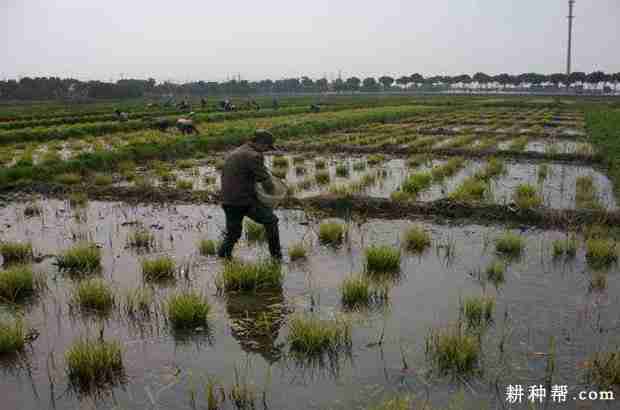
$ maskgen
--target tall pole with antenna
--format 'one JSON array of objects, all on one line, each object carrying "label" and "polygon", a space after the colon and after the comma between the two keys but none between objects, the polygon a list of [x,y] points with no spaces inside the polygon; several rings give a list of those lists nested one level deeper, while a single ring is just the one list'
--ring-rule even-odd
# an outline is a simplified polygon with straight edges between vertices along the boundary
[{"label": "tall pole with antenna", "polygon": [[575,17],[573,13],[574,6],[576,0],[568,0],[569,5],[568,28],[568,39],[567,62],[567,67],[566,72],[567,76],[571,74],[572,50],[572,33],[573,21]]}]

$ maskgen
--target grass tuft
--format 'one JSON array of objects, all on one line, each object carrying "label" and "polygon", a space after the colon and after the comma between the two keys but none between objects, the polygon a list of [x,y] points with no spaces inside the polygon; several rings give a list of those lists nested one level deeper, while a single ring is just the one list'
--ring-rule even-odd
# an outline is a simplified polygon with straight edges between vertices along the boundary
[{"label": "grass tuft", "polygon": [[281,264],[275,261],[267,260],[260,261],[256,263],[246,263],[234,260],[225,264],[222,272],[218,278],[218,288],[228,291],[254,291],[266,289],[276,289],[281,288],[284,279]]},{"label": "grass tuft", "polygon": [[335,171],[337,176],[340,177],[344,178],[348,178],[350,174],[350,170],[348,165],[344,163],[343,163],[336,165],[336,169]]},{"label": "grass tuft", "polygon": [[289,162],[287,158],[283,156],[274,156],[273,159],[272,163],[273,167],[278,168],[288,168],[289,166]]},{"label": "grass tuft", "polygon": [[319,319],[318,317],[310,315],[296,315],[289,321],[289,330],[288,339],[292,351],[299,354],[312,355],[320,355],[324,353],[333,353],[343,348],[350,346],[351,342],[351,327],[350,323],[343,319]]},{"label": "grass tuft", "polygon": [[318,185],[324,185],[329,184],[330,180],[331,180],[329,172],[325,171],[320,171],[322,172],[316,172],[315,176],[315,180]]},{"label": "grass tuft", "polygon": [[75,245],[71,248],[65,251],[56,257],[56,264],[59,270],[74,273],[89,273],[97,271],[101,266],[101,254],[99,249],[94,243],[83,242]]},{"label": "grass tuft", "polygon": [[187,329],[206,325],[208,317],[211,307],[204,295],[191,291],[174,294],[170,296],[166,303],[168,318],[173,327],[177,329]]},{"label": "grass tuft", "polygon": [[154,235],[147,230],[143,228],[142,229],[138,229],[130,233],[128,236],[127,242],[128,246],[136,248],[149,248],[153,247],[155,240]]},{"label": "grass tuft", "polygon": [[65,355],[68,376],[72,385],[81,390],[88,390],[108,384],[114,384],[121,380],[124,371],[122,356],[122,351],[120,342],[89,339],[80,339],[71,346]]},{"label": "grass tuft", "polygon": [[147,280],[155,281],[164,280],[170,280],[175,278],[176,266],[174,259],[168,256],[162,256],[154,259],[148,259],[142,260],[141,267],[142,267],[143,277]]},{"label": "grass tuft", "polygon": [[113,180],[112,176],[108,175],[100,174],[96,174],[93,179],[93,184],[97,186],[107,186],[112,185],[113,181]]},{"label": "grass tuft", "polygon": [[26,333],[22,319],[19,318],[15,319],[10,319],[0,318],[0,354],[5,354],[17,352],[23,349],[26,343]]},{"label": "grass tuft", "polygon": [[387,273],[398,272],[400,269],[400,260],[401,254],[399,249],[389,246],[372,246],[367,248],[365,252],[366,258],[366,270],[370,273]]},{"label": "grass tuft", "polygon": [[348,309],[366,308],[374,304],[384,302],[388,297],[388,291],[386,286],[376,286],[368,277],[360,275],[345,278],[341,286],[341,301],[343,306]]},{"label": "grass tuft", "polygon": [[0,254],[2,255],[3,261],[5,265],[12,264],[24,263],[32,260],[33,256],[33,249],[31,243],[11,242],[2,242],[0,245]]},{"label": "grass tuft", "polygon": [[412,226],[405,231],[403,240],[406,249],[410,251],[421,252],[425,249],[431,245],[431,237],[429,233],[425,231],[422,227],[418,226]]},{"label": "grass tuft", "polygon": [[402,191],[408,194],[416,196],[420,192],[430,187],[433,178],[431,172],[421,172],[409,176],[402,185]]},{"label": "grass tuft", "polygon": [[264,242],[266,239],[266,232],[264,226],[260,224],[254,222],[250,220],[247,220],[244,225],[245,236],[247,241],[254,242]]},{"label": "grass tuft", "polygon": [[460,325],[454,325],[445,328],[437,329],[432,329],[426,339],[426,352],[427,358],[437,371],[441,374],[468,374],[474,372],[478,365],[479,358],[481,351],[480,345],[476,337],[464,331]]},{"label": "grass tuft", "polygon": [[479,297],[470,297],[464,299],[461,309],[469,328],[480,328],[488,324],[492,321],[493,313],[495,305],[495,301],[492,297],[481,296]]},{"label": "grass tuft", "polygon": [[339,244],[343,241],[344,237],[344,226],[335,222],[322,222],[319,227],[319,239],[321,243],[335,245]]},{"label": "grass tuft", "polygon": [[90,310],[102,312],[108,311],[115,305],[115,298],[113,289],[102,278],[93,278],[80,281],[78,285],[74,288],[72,298],[72,303],[84,310]]},{"label": "grass tuft", "polygon": [[151,306],[154,300],[154,294],[152,290],[147,288],[135,288],[127,291],[124,296],[124,310],[127,315],[131,317],[146,317],[150,316],[151,310]]},{"label": "grass tuft", "polygon": [[44,278],[35,274],[30,266],[23,265],[15,265],[4,270],[0,271],[0,300],[4,299],[14,303],[20,301],[41,289],[44,285]]},{"label": "grass tuft", "polygon": [[66,185],[76,185],[82,182],[82,178],[79,174],[71,173],[66,173],[58,175],[55,178],[56,182]]},{"label": "grass tuft", "polygon": [[307,255],[307,251],[305,246],[302,241],[298,243],[294,244],[289,248],[289,256],[291,261],[299,260],[301,259],[305,259]]},{"label": "grass tuft", "polygon": [[553,251],[553,256],[558,257],[564,255],[571,256],[575,256],[578,248],[578,243],[576,238],[573,234],[570,238],[558,240],[554,240],[552,243]]},{"label": "grass tuft", "polygon": [[493,283],[498,284],[504,282],[505,264],[503,261],[497,260],[487,266],[486,271],[487,279]]},{"label": "grass tuft", "polygon": [[199,242],[198,246],[200,254],[204,256],[212,256],[217,254],[217,251],[219,246],[219,242],[215,240],[208,239],[204,239]]},{"label": "grass tuft", "polygon": [[600,352],[593,355],[587,362],[588,374],[588,378],[591,383],[592,384],[598,387],[608,389],[620,386],[620,351],[613,352]]},{"label": "grass tuft", "polygon": [[515,203],[519,208],[524,209],[529,209],[533,208],[538,207],[542,204],[542,199],[538,193],[536,187],[528,184],[521,184],[517,186],[517,187],[513,195],[513,199]]},{"label": "grass tuft", "polygon": [[586,241],[586,257],[589,264],[596,267],[602,267],[611,265],[618,260],[618,248],[616,243],[613,239],[595,238],[591,238]]},{"label": "grass tuft", "polygon": [[525,242],[522,236],[508,232],[503,234],[503,235],[496,239],[495,243],[497,252],[510,255],[520,255],[525,247]]}]

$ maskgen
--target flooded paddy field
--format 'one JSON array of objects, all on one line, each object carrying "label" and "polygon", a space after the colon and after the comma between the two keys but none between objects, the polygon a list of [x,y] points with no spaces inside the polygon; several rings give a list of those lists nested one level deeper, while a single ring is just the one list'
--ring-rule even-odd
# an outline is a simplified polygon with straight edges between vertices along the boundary
[{"label": "flooded paddy field", "polygon": [[[338,246],[323,246],[316,235],[323,220],[299,211],[277,211],[283,244],[303,242],[308,254],[303,261],[284,260],[285,279],[281,291],[243,295],[217,291],[217,277],[224,267],[217,258],[199,255],[197,244],[202,238],[218,239],[224,224],[223,213],[218,207],[189,205],[165,206],[134,206],[113,202],[92,202],[77,210],[66,201],[41,200],[39,216],[24,218],[25,203],[0,209],[0,223],[3,241],[31,242],[35,255],[34,269],[44,275],[47,289],[23,305],[24,320],[38,335],[17,359],[3,362],[1,390],[10,408],[30,409],[51,407],[192,408],[192,402],[207,407],[204,391],[209,379],[228,389],[239,383],[256,391],[257,406],[264,398],[270,408],[356,408],[402,390],[429,396],[434,406],[446,405],[458,391],[465,397],[463,409],[501,403],[505,384],[538,384],[550,359],[555,363],[553,382],[569,385],[575,392],[583,386],[587,361],[592,354],[614,348],[619,340],[618,294],[620,283],[616,264],[602,269],[591,267],[585,256],[584,237],[577,235],[578,248],[574,257],[554,257],[551,242],[567,238],[568,232],[475,225],[439,225],[427,220],[328,220],[346,226],[345,240]],[[458,320],[462,299],[483,294],[496,300],[491,323],[481,335],[482,373],[469,377],[466,386],[448,377],[434,376],[424,348],[430,330]],[[108,388],[99,398],[74,392],[68,385],[64,353],[78,337],[101,335],[121,341],[125,375],[122,383]],[[82,239],[95,243],[101,252],[101,270],[95,274],[111,285],[119,303],[105,315],[74,309],[70,293],[81,279],[57,270],[53,257]],[[389,295],[373,308],[351,311],[342,306],[340,287],[346,278],[365,271],[365,249],[373,244],[403,249],[398,272],[384,277]],[[293,354],[287,339],[292,318],[304,312],[323,318],[343,317],[351,323],[351,345],[346,349],[317,361],[307,361]],[[168,295],[188,287],[205,293],[212,307],[207,326],[181,334],[172,330],[163,307]],[[139,261],[163,255],[172,256],[178,269],[172,282],[147,282],[142,274]],[[154,296],[148,316],[138,318],[127,315],[122,294],[140,287],[151,289]],[[525,239],[521,256],[509,258],[496,253],[496,240],[510,230]],[[420,253],[406,251],[403,233],[414,224],[430,234],[431,244]],[[153,235],[153,248],[138,251],[128,246],[128,238],[140,225]],[[264,244],[245,241],[238,246],[236,257],[247,260],[268,255]],[[498,261],[506,268],[501,282],[487,279],[486,267]],[[606,275],[605,288],[592,289],[595,275]],[[267,313],[269,326],[261,329],[258,314]],[[497,393],[490,383],[499,383],[501,390]],[[554,352],[550,358],[549,345],[554,344]]]}]

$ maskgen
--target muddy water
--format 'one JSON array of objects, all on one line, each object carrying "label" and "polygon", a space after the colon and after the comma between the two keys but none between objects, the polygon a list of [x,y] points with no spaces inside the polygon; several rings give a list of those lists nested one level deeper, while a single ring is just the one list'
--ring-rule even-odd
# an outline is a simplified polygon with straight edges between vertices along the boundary
[{"label": "muddy water", "polygon": [[538,179],[539,164],[516,162],[509,162],[507,166],[507,174],[494,180],[492,184],[492,191],[495,203],[506,204],[511,202],[513,193],[519,184],[530,184],[538,187],[542,195],[544,205],[551,208],[562,209],[576,209],[576,181],[579,176],[593,176],[599,202],[605,209],[611,210],[618,208],[613,192],[613,185],[609,178],[601,172],[591,167],[570,165],[555,163],[548,164],[548,175],[544,180]]},{"label": "muddy water", "polygon": [[[505,399],[488,384],[498,378],[500,393],[507,384],[539,384],[544,374],[550,337],[556,340],[556,369],[554,383],[568,385],[572,394],[579,389],[583,362],[592,352],[612,346],[620,340],[620,322],[617,308],[620,285],[617,269],[609,271],[607,291],[595,294],[588,291],[590,273],[581,248],[574,260],[554,261],[550,254],[550,242],[565,235],[555,231],[516,231],[527,239],[523,258],[510,262],[505,283],[497,288],[480,281],[478,272],[495,258],[492,242],[503,229],[473,225],[447,226],[418,221],[433,234],[433,247],[421,255],[403,254],[401,273],[393,282],[388,307],[354,315],[352,351],[327,366],[305,364],[289,359],[286,338],[289,313],[313,311],[327,318],[341,311],[338,286],[349,273],[363,271],[363,248],[372,243],[398,246],[400,234],[412,221],[370,221],[349,223],[349,240],[338,250],[317,245],[317,222],[298,211],[278,211],[284,248],[303,239],[310,250],[306,263],[285,263],[286,279],[282,294],[244,298],[216,296],[213,279],[222,266],[218,260],[197,255],[195,244],[201,238],[217,238],[224,223],[220,208],[203,206],[132,207],[118,203],[92,202],[79,218],[63,201],[42,201],[43,216],[23,219],[23,204],[0,209],[2,240],[30,240],[39,254],[52,255],[70,246],[76,237],[89,237],[101,247],[103,256],[103,278],[121,291],[143,284],[138,261],[153,254],[138,254],[126,248],[126,237],[138,220],[157,237],[158,254],[172,255],[184,269],[175,284],[154,285],[160,302],[173,290],[188,287],[206,291],[214,307],[209,333],[198,331],[192,335],[174,335],[159,316],[135,323],[116,311],[102,322],[70,311],[67,303],[74,281],[56,271],[49,258],[35,266],[47,275],[48,291],[24,310],[27,321],[41,333],[19,364],[0,363],[0,392],[6,409],[76,408],[191,409],[190,392],[194,389],[198,408],[207,408],[203,393],[206,377],[215,378],[229,389],[237,366],[252,382],[259,393],[266,389],[268,406],[273,409],[361,408],[391,393],[404,392],[430,396],[431,404],[444,405],[455,390],[465,391],[465,409],[478,409],[486,402],[493,408]],[[495,323],[484,336],[485,375],[468,380],[466,384],[429,375],[424,356],[424,340],[429,328],[457,320],[460,297],[484,293],[496,296]],[[103,397],[77,396],[67,389],[63,353],[75,338],[87,334],[96,335],[103,324],[105,337],[122,342],[128,382],[107,392]],[[255,336],[251,319],[264,310],[280,316],[273,337]],[[241,243],[236,250],[238,256],[248,260],[267,253],[264,247]],[[500,363],[498,345],[501,333],[507,334],[505,353]],[[385,327],[384,348],[372,347]]]}]

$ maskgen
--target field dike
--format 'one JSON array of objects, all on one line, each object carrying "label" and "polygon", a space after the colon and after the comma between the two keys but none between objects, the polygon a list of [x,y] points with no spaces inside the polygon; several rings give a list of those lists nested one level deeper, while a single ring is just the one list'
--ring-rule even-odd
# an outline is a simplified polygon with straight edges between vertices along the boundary
[{"label": "field dike", "polygon": [[[331,194],[326,194],[303,198],[289,198],[279,205],[279,209],[302,209],[309,213],[318,213],[327,216],[341,216],[354,215],[363,218],[404,219],[420,216],[458,221],[472,221],[478,223],[513,223],[532,227],[564,229],[592,224],[599,224],[620,226],[620,211],[555,209],[540,208],[520,209],[512,205],[466,202],[443,199],[428,202],[412,201],[401,202],[389,199],[355,195],[342,197]],[[160,203],[191,204],[218,204],[220,200],[219,192],[181,190],[162,187],[152,188],[87,186],[80,189],[92,200],[109,201],[119,201],[134,204]],[[5,194],[0,197],[0,204],[22,200],[34,195],[41,195],[52,198],[65,199],[74,191],[62,185],[34,184],[27,189]]]}]

